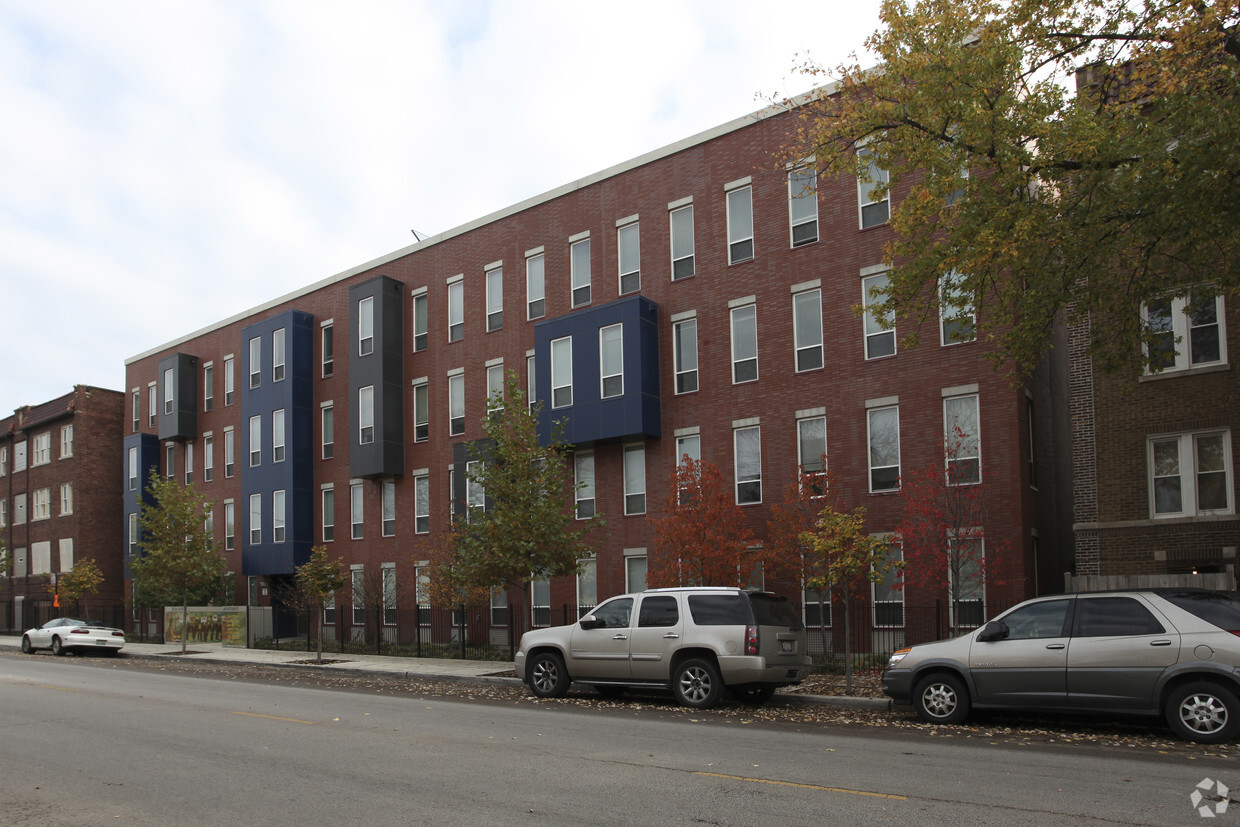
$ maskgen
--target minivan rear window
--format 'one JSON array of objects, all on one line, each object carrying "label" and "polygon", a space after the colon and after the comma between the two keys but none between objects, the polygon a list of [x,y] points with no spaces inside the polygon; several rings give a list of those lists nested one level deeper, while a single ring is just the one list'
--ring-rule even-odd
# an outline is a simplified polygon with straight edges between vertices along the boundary
[{"label": "minivan rear window", "polygon": [[798,629],[802,627],[802,621],[787,598],[769,594],[755,593],[750,595],[750,601],[756,621],[758,626],[778,626]]},{"label": "minivan rear window", "polygon": [[744,595],[738,593],[725,594],[689,595],[688,604],[693,621],[697,626],[750,625],[751,615]]},{"label": "minivan rear window", "polygon": [[1224,592],[1196,591],[1179,591],[1155,592],[1176,606],[1226,631],[1240,631],[1240,598],[1230,593]]}]

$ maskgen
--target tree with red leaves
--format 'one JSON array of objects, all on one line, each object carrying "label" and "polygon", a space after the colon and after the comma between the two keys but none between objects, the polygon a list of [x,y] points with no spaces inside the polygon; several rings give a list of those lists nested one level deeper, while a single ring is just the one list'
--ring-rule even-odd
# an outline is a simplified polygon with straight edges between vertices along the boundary
[{"label": "tree with red leaves", "polygon": [[730,486],[725,485],[720,469],[711,463],[684,457],[671,474],[669,492],[664,505],[665,516],[655,520],[656,554],[649,562],[647,585],[651,588],[694,585],[747,586],[752,568],[749,551],[755,541],[746,527],[744,511],[736,503]]}]

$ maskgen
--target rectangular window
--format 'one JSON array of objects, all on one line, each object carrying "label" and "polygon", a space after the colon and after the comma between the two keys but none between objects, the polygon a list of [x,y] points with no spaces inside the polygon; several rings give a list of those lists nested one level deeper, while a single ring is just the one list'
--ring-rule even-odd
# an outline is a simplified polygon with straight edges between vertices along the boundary
[{"label": "rectangular window", "polygon": [[867,410],[869,464],[870,470],[870,493],[898,490],[900,486],[900,451],[898,406],[890,406]]},{"label": "rectangular window", "polygon": [[829,590],[814,590],[807,588],[803,588],[804,624],[810,628],[827,628],[832,625],[831,616],[831,596]]},{"label": "rectangular window", "polygon": [[486,372],[487,394],[487,412],[499,411],[504,408],[504,371],[502,363],[487,365]]},{"label": "rectangular window", "polygon": [[235,547],[235,503],[231,500],[226,500],[224,504],[225,530],[225,550],[233,550]]},{"label": "rectangular window", "polygon": [[857,153],[858,176],[857,176],[860,228],[864,229],[886,223],[889,219],[889,194],[886,190],[889,180],[888,172],[878,166],[871,151],[862,147]]},{"label": "rectangular window", "polygon": [[277,490],[273,492],[273,503],[272,507],[273,517],[273,541],[277,543],[281,543],[285,541],[286,536],[285,511],[285,490]]},{"label": "rectangular window", "polygon": [[679,394],[698,391],[698,368],[697,323],[695,317],[673,323],[673,339],[675,382],[675,392]]},{"label": "rectangular window", "polygon": [[429,479],[428,475],[419,475],[414,477],[415,534],[429,534],[430,526],[430,500]]},{"label": "rectangular window", "polygon": [[944,398],[944,440],[947,465],[946,481],[949,486],[981,483],[979,399],[977,395]]},{"label": "rectangular window", "polygon": [[486,272],[486,302],[487,306],[486,327],[488,332],[502,329],[503,323],[503,273],[502,268],[496,268]]},{"label": "rectangular window", "polygon": [[535,370],[536,357],[531,350],[526,358],[527,372],[527,403],[530,414],[533,415],[535,411],[535,407],[539,402],[536,391]]},{"label": "rectangular window", "polygon": [[184,452],[185,476],[185,482],[187,485],[193,483],[194,467],[194,444],[191,442],[186,442]]},{"label": "rectangular window", "polygon": [[550,352],[552,392],[552,408],[561,408],[573,405],[572,374],[572,337],[564,337],[550,341]]},{"label": "rectangular window", "polygon": [[334,541],[334,487],[321,488],[321,508],[322,538],[325,543]]},{"label": "rectangular window", "polygon": [[425,381],[413,386],[414,442],[426,442],[429,438],[429,385]]},{"label": "rectangular window", "polygon": [[465,385],[463,372],[448,376],[449,414],[449,428],[450,436],[457,436],[465,434]]},{"label": "rectangular window", "polygon": [[172,479],[175,475],[175,442],[167,442],[165,448],[165,471],[167,478]]},{"label": "rectangular window", "polygon": [[824,415],[797,419],[798,462],[804,473],[811,476],[814,489],[813,496],[825,495],[827,464],[826,420]]},{"label": "rectangular window", "polygon": [[155,382],[151,382],[148,387],[148,427],[155,427],[157,422],[158,408],[158,390]]},{"label": "rectangular window", "polygon": [[214,369],[213,364],[209,363],[203,368],[203,379],[204,411],[210,412],[213,408],[214,386]]},{"label": "rectangular window", "polygon": [[388,626],[395,626],[397,622],[397,591],[396,572],[394,564],[384,564],[381,569],[382,577],[382,603],[383,625]]},{"label": "rectangular window", "polygon": [[447,284],[448,326],[448,342],[462,341],[464,328],[464,283],[462,278]]},{"label": "rectangular window", "polygon": [[756,426],[734,428],[734,458],[736,473],[736,502],[740,505],[761,503],[762,499],[761,446],[760,428]]},{"label": "rectangular window", "polygon": [[686,460],[701,461],[700,435],[687,435],[676,438],[676,461],[677,465],[684,465]]},{"label": "rectangular window", "polygon": [[789,172],[788,177],[789,209],[791,246],[796,247],[818,241],[818,214],[815,171],[807,168],[799,168]]},{"label": "rectangular window", "polygon": [[60,505],[59,514],[63,516],[72,514],[74,509],[73,490],[73,482],[61,483],[60,490]]},{"label": "rectangular window", "polygon": [[51,458],[50,445],[50,431],[34,436],[31,461],[31,467],[40,466],[49,463]]},{"label": "rectangular window", "polygon": [[364,572],[361,564],[357,564],[357,568],[352,568],[350,572],[352,619],[352,625],[365,625],[365,602],[366,590]]},{"label": "rectangular window", "polygon": [[572,306],[577,307],[590,303],[591,299],[591,274],[590,239],[586,238],[570,245],[570,261]]},{"label": "rectangular window", "polygon": [[286,440],[285,411],[281,409],[273,411],[272,416],[273,462],[277,463],[284,461],[286,454]]},{"label": "rectangular window", "polygon": [[541,579],[531,582],[531,627],[544,627],[549,626],[551,621],[550,600],[550,581],[546,579]]},{"label": "rectangular window", "polygon": [[646,589],[646,579],[648,567],[646,555],[631,555],[625,557],[626,591],[631,592],[642,591]]},{"label": "rectangular window", "polygon": [[546,311],[545,298],[545,261],[543,253],[526,258],[527,319],[531,320],[544,317]]},{"label": "rectangular window", "polygon": [[381,533],[383,537],[395,537],[396,519],[396,509],[395,484],[394,480],[383,480],[381,486],[381,497],[382,518]]},{"label": "rectangular window", "polygon": [[582,616],[597,604],[597,561],[593,558],[578,560],[577,591],[578,617]]},{"label": "rectangular window", "polygon": [[[134,389],[131,395],[132,421],[132,429],[134,433],[138,432],[140,428],[140,391]],[[0,470],[0,474],[4,473]]]},{"label": "rectangular window", "polygon": [[13,504],[13,521],[14,525],[24,525],[27,521],[27,495],[23,493],[14,495]]},{"label": "rectangular window", "polygon": [[481,461],[473,460],[466,463],[466,504],[468,520],[472,521],[474,513],[485,512],[486,505],[485,484],[482,476],[485,470]]},{"label": "rectangular window", "polygon": [[945,346],[973,341],[976,335],[976,324],[975,307],[972,297],[966,292],[961,284],[959,275],[953,271],[939,280],[939,305],[941,345]]},{"label": "rectangular window", "polygon": [[887,570],[879,575],[879,579],[872,581],[873,626],[878,627],[902,627],[904,623],[904,593],[900,569],[897,564],[902,560],[902,547],[894,542],[889,548],[886,562],[888,566]]},{"label": "rectangular window", "polygon": [[235,441],[233,428],[229,427],[224,430],[224,466],[226,478],[232,478],[234,474],[235,458]]},{"label": "rectangular window", "polygon": [[355,540],[364,539],[364,510],[363,487],[362,483],[350,483],[350,510],[351,538]]},{"label": "rectangular window", "polygon": [[429,334],[428,295],[424,292],[413,297],[412,302],[413,324],[413,349],[415,353],[426,350],[428,346]]},{"label": "rectangular window", "polygon": [[[504,626],[508,625],[508,602],[506,590],[502,589],[495,589],[490,593],[489,619],[492,626]],[[532,626],[536,626],[539,624],[533,623]]]},{"label": "rectangular window", "polygon": [[209,482],[213,481],[214,471],[214,437],[208,434],[204,436],[204,481]]},{"label": "rectangular window", "polygon": [[1149,470],[1150,509],[1151,517],[1196,516],[1212,514],[1228,514],[1234,512],[1230,431],[1203,431],[1152,437],[1148,440],[1147,459]]},{"label": "rectangular window", "polygon": [[138,461],[138,450],[136,446],[128,448],[128,490],[135,491],[138,489],[139,478]]},{"label": "rectangular window", "polygon": [[8,524],[7,509],[8,504],[7,499],[0,499],[0,528],[6,528]]},{"label": "rectangular window", "polygon": [[372,296],[359,299],[358,304],[358,356],[365,356],[373,353],[374,345],[374,301]]},{"label": "rectangular window", "polygon": [[256,493],[249,496],[249,541],[251,545],[257,545],[261,543],[262,507],[261,498],[261,494]]},{"label": "rectangular window", "polygon": [[1147,345],[1151,372],[1175,371],[1198,367],[1227,363],[1225,327],[1222,295],[1217,296],[1164,298],[1146,302],[1142,308],[1148,341]]},{"label": "rectangular window", "polygon": [[729,264],[734,264],[754,259],[753,217],[752,202],[752,187],[746,186],[727,193],[726,202]]},{"label": "rectangular window", "polygon": [[334,324],[326,324],[321,327],[321,377],[331,377],[334,373]]},{"label": "rectangular window", "polygon": [[34,521],[49,519],[51,515],[50,504],[50,488],[43,488],[34,490],[32,497],[32,505],[31,520]]},{"label": "rectangular window", "polygon": [[595,493],[594,455],[590,453],[576,453],[574,457],[575,509],[576,519],[590,519],[596,514]]},{"label": "rectangular window", "polygon": [[359,445],[365,445],[374,443],[374,386],[359,387],[358,400]]},{"label": "rectangular window", "polygon": [[823,345],[823,327],[821,297],[821,290],[815,289],[798,293],[793,296],[793,307],[796,372],[822,368],[824,364]]},{"label": "rectangular window", "polygon": [[894,327],[894,319],[891,313],[883,313],[875,309],[875,305],[884,298],[878,292],[887,287],[889,280],[888,273],[884,273],[862,278],[864,315],[865,359],[873,359],[893,355],[896,351],[896,333]]},{"label": "rectangular window", "polygon": [[623,331],[621,323],[602,327],[599,332],[600,374],[601,383],[600,394],[603,399],[622,396],[624,392]]},{"label": "rectangular window", "polygon": [[672,271],[672,281],[693,276],[695,271],[694,213],[692,204],[669,212],[671,243]]},{"label": "rectangular window", "polygon": [[624,447],[624,471],[625,515],[631,515],[644,514],[646,510],[646,488],[645,455],[644,446],[637,445]]},{"label": "rectangular window", "polygon": [[256,467],[261,465],[261,449],[262,445],[261,430],[261,416],[256,415],[249,418],[249,463],[250,467]]},{"label": "rectangular window", "polygon": [[330,459],[334,457],[334,404],[328,404],[321,407],[322,453],[322,459]]},{"label": "rectangular window", "polygon": [[272,341],[273,367],[272,369],[273,381],[282,381],[285,376],[285,329],[281,328],[273,331]]},{"label": "rectangular window", "polygon": [[164,415],[172,415],[175,409],[175,370],[170,368],[163,371],[163,383]]},{"label": "rectangular window", "polygon": [[249,340],[249,388],[258,388],[261,384],[261,338],[255,337]]},{"label": "rectangular window", "polygon": [[635,222],[617,229],[617,237],[619,272],[619,292],[622,294],[639,291],[641,287],[640,266],[640,247],[639,224]]},{"label": "rectangular window", "polygon": [[70,424],[61,427],[60,438],[60,451],[59,458],[62,459],[73,457],[74,426]]},{"label": "rectangular window", "polygon": [[731,335],[732,381],[736,384],[758,380],[758,353],[756,311],[756,305],[752,303],[731,309]]},{"label": "rectangular window", "polygon": [[334,626],[336,623],[336,608],[335,603],[336,597],[334,593],[328,595],[324,598],[323,609],[323,619],[322,621],[324,626]]},{"label": "rectangular window", "polygon": [[225,359],[224,364],[225,398],[225,406],[229,406],[233,404],[235,391],[235,360],[231,357]]},{"label": "rectangular window", "polygon": [[975,627],[981,625],[985,617],[985,593],[983,573],[984,552],[983,539],[977,536],[954,539],[950,541],[952,547],[951,556],[958,561],[959,571],[958,581],[954,584],[949,573],[949,603],[951,611],[950,617],[953,627]]}]

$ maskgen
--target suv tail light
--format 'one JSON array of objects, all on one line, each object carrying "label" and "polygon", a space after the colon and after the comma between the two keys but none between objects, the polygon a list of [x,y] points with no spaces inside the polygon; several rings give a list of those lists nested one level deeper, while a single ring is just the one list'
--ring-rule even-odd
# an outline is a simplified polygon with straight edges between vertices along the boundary
[{"label": "suv tail light", "polygon": [[759,655],[758,628],[752,625],[746,627],[746,636],[745,651],[746,655]]}]

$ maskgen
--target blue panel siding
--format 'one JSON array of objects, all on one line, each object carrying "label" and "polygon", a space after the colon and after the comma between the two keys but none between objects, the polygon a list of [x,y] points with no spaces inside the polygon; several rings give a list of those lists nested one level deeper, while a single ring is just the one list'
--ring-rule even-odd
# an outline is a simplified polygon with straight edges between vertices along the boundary
[{"label": "blue panel siding", "polygon": [[[160,463],[160,441],[154,434],[132,434],[124,437],[121,468],[123,499],[123,515],[122,530],[124,554],[124,578],[131,579],[129,548],[129,520],[131,514],[140,513],[143,503],[152,504],[153,498],[146,489],[153,469],[158,470]],[[137,488],[132,491],[129,487],[129,473],[128,464],[129,452],[132,447],[138,448],[138,473]]]}]

